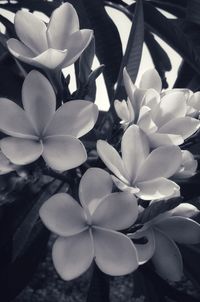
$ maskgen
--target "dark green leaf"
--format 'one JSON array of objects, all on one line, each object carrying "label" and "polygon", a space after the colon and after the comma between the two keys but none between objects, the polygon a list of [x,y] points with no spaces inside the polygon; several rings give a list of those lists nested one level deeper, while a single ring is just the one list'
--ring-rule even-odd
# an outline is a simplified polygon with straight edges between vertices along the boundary
[{"label": "dark green leaf", "polygon": [[[14,262],[18,256],[22,253],[25,246],[26,245],[33,228],[39,217],[39,210],[42,205],[44,202],[46,200],[53,194],[61,187],[62,183],[61,181],[57,181],[52,193],[52,190],[48,191],[47,188],[40,197],[36,201],[32,208],[26,216],[21,225],[17,228],[13,237],[13,250],[12,259]],[[50,188],[49,184],[46,186]]]},{"label": "dark green leaf", "polygon": [[13,300],[23,289],[28,283],[31,279],[39,263],[45,255],[47,243],[49,238],[49,233],[47,229],[40,223],[32,230],[29,239],[29,244],[25,248],[22,255],[18,258],[11,264],[10,264],[5,268],[0,270],[0,296],[2,302],[9,302]]},{"label": "dark green leaf", "polygon": [[[182,31],[180,27],[175,24],[174,21],[167,18],[161,13],[151,5],[145,2],[144,5],[144,13],[145,21],[151,30],[159,36],[180,54],[194,70],[198,73],[200,72],[200,57],[199,52],[195,46],[192,40]],[[134,11],[134,4],[129,7],[130,11]]]},{"label": "dark green leaf", "polygon": [[82,0],[83,7],[89,20],[91,27],[94,31],[96,47],[96,54],[101,64],[105,64],[104,75],[105,81],[108,92],[109,98],[112,99],[113,95],[114,84],[116,83],[120,67],[122,56],[122,47],[120,38],[119,33],[114,23],[108,15],[104,7],[104,4],[102,0],[96,0],[90,1],[86,0]]},{"label": "dark green leaf", "polygon": [[146,208],[145,207],[144,211],[139,214],[138,221],[136,222],[141,223],[145,223],[149,221],[159,215],[167,211],[171,210],[180,204],[183,199],[182,197],[177,197],[166,200],[161,200],[153,203]]},{"label": "dark green leaf", "polygon": [[122,61],[118,78],[117,83],[115,94],[115,99],[121,99],[125,97],[124,85],[123,80],[123,70],[125,66],[133,82],[135,82],[139,68],[142,52],[144,37],[144,27],[143,8],[143,4],[142,0],[137,0],[135,10],[134,16],[132,21],[132,25],[130,33],[129,38],[124,57]]},{"label": "dark green leaf", "polygon": [[165,72],[171,70],[171,62],[166,52],[165,51],[155,39],[152,33],[146,30],[145,33],[145,42],[148,48],[155,67],[159,74],[162,80],[163,88],[167,88],[168,86],[165,76]]},{"label": "dark green leaf", "polygon": [[6,30],[6,34],[10,37],[16,37],[15,29],[14,28],[14,24],[5,17],[4,16],[0,14],[0,22],[5,26]]},{"label": "dark green leaf", "polygon": [[188,0],[186,11],[186,19],[194,23],[200,24],[200,0],[190,0],[189,2]]},{"label": "dark green leaf", "polygon": [[79,72],[78,79],[79,79],[81,83],[86,83],[88,80],[89,74],[91,73],[92,69],[92,64],[94,59],[95,53],[95,42],[94,38],[93,38],[90,43],[88,47],[86,49],[81,56],[79,60]]},{"label": "dark green leaf", "polygon": [[109,283],[108,276],[107,276],[102,272],[99,269],[95,264],[90,286],[88,293],[87,300],[87,302],[109,302]]},{"label": "dark green leaf", "polygon": [[[147,279],[148,278],[154,284],[156,285],[156,290],[161,298],[160,302],[165,301],[165,299],[168,301],[170,300],[166,299],[167,298],[175,302],[198,302],[198,299],[187,293],[185,289],[181,290],[183,291],[177,289],[177,286],[173,286],[156,274],[156,273],[151,267],[148,263],[147,265],[140,266],[140,268]],[[154,302],[154,300],[151,301]]]}]

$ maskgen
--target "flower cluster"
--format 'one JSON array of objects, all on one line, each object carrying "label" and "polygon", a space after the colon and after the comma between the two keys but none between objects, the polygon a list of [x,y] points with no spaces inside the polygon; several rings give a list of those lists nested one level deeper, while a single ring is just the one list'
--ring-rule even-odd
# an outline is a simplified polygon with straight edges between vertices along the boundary
[{"label": "flower cluster", "polygon": [[[73,198],[74,186],[66,193],[57,193],[44,202],[39,212],[40,217],[46,227],[58,236],[53,247],[53,263],[59,275],[65,280],[71,280],[79,276],[87,270],[93,262],[106,274],[116,276],[129,274],[151,259],[157,272],[161,277],[174,281],[180,280],[183,274],[182,258],[177,243],[186,244],[195,244],[200,242],[200,225],[191,218],[198,212],[197,208],[187,203],[168,208],[146,221],[141,223],[140,218],[150,206],[164,200],[166,204],[172,197],[181,195],[178,180],[190,178],[196,174],[198,164],[192,153],[180,147],[186,139],[195,134],[199,128],[200,92],[194,93],[186,89],[174,89],[163,92],[161,80],[156,70],[150,70],[143,74],[139,87],[133,84],[125,68],[124,70],[124,83],[128,99],[121,101],[115,100],[115,108],[123,126],[123,136],[119,130],[115,141],[122,143],[111,144],[96,131],[95,136],[96,150],[92,144],[94,154],[98,154],[96,165],[87,163],[83,169],[79,168],[74,173],[79,181],[79,201]],[[0,142],[0,175],[18,170],[20,166],[28,165],[36,161],[42,170],[44,164],[56,174],[81,166],[87,159],[86,148],[80,138],[94,128],[98,115],[97,105],[85,100],[69,100],[58,105],[55,91],[50,78],[36,70],[32,70],[25,78],[22,88],[22,107],[7,98],[0,98],[0,130],[5,135]],[[33,66],[42,68],[44,73],[59,70],[74,63],[88,45],[92,37],[92,31],[87,29],[80,30],[77,13],[71,4],[64,3],[52,13],[48,26],[28,11],[19,11],[15,17],[15,29],[19,39],[8,39],[8,50],[18,59]],[[145,243],[138,243],[138,239],[145,239]]]},{"label": "flower cluster", "polygon": [[118,115],[122,122],[126,127],[132,123],[136,124],[147,134],[151,147],[155,148],[161,145],[167,145],[171,144],[176,145],[181,145],[184,141],[186,139],[193,134],[199,129],[200,125],[199,121],[191,116],[192,112],[195,116],[200,106],[200,102],[199,93],[191,95],[191,91],[174,89],[167,92],[161,93],[161,80],[156,70],[149,70],[143,74],[139,87],[136,87],[132,82],[125,68],[124,70],[124,83],[128,97],[127,102],[115,100],[115,108]]}]

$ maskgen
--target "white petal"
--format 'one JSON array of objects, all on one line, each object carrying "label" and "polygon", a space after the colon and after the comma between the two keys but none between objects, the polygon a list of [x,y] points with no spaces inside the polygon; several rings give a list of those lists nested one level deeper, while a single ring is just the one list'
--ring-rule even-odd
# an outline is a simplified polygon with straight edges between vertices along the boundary
[{"label": "white petal", "polygon": [[46,27],[45,23],[38,18],[33,14],[23,10],[21,10],[16,13],[14,22],[17,35],[23,43],[36,53],[36,54],[44,51],[48,48],[47,46],[46,31]]},{"label": "white petal", "polygon": [[94,254],[92,243],[88,230],[73,236],[67,237],[59,237],[56,241],[53,247],[52,255],[54,266],[61,278],[67,281],[74,279],[78,277],[86,271],[90,266],[93,260]]},{"label": "white petal", "polygon": [[156,90],[152,89],[148,89],[145,93],[142,100],[142,104],[140,105],[145,106],[146,106],[150,108],[150,109],[154,111],[159,104],[160,102],[160,95]]},{"label": "white petal", "polygon": [[137,88],[133,83],[128,73],[126,68],[124,68],[123,71],[123,79],[127,95],[133,105],[135,102],[135,91]]},{"label": "white petal", "polygon": [[39,213],[41,219],[47,228],[51,231],[55,233],[60,236],[70,236],[82,232],[87,226],[83,208],[69,195],[65,193],[59,193],[54,195],[45,202],[40,209]]},{"label": "white petal", "polygon": [[141,105],[142,101],[146,91],[141,89],[138,89],[133,83],[126,69],[127,68],[124,68],[123,73],[123,77],[125,89],[129,100],[132,106],[134,114],[133,119],[137,120],[138,118]]},{"label": "white petal", "polygon": [[31,58],[35,57],[35,53],[29,48],[24,44],[18,40],[13,38],[12,38],[8,40],[7,43],[8,48],[12,55],[15,55],[13,56],[17,57],[21,56]]},{"label": "white petal", "polygon": [[58,50],[50,48],[43,52],[38,55],[33,54],[29,48],[28,48],[20,42],[14,39],[10,39],[8,42],[8,47],[11,54],[23,62],[34,66],[39,68],[43,68],[44,67],[48,69],[53,69],[60,68],[67,56],[67,50]]},{"label": "white petal", "polygon": [[104,229],[96,228],[96,226],[93,230],[94,241],[95,257],[95,261],[99,268],[105,273],[114,276],[126,275],[136,270],[138,266],[138,262],[136,250],[131,240],[126,236],[122,234],[117,232]]},{"label": "white petal", "polygon": [[147,243],[141,244],[134,243],[135,247],[136,247],[139,261],[140,266],[141,265],[145,263],[151,259],[155,251],[155,240],[154,231],[150,228],[144,231],[139,231],[130,235],[129,237],[133,239],[138,239],[144,237],[147,239]]},{"label": "white petal", "polygon": [[111,175],[113,181],[117,188],[122,191],[127,192],[131,194],[135,194],[139,192],[140,191],[137,187],[131,186],[131,185],[124,182],[119,179],[113,175]]},{"label": "white petal", "polygon": [[16,166],[10,162],[4,154],[0,151],[0,175],[6,174],[12,171],[14,171]]},{"label": "white petal", "polygon": [[172,176],[177,170],[180,166],[182,161],[182,155],[181,150],[179,147],[171,145],[172,146],[162,146],[152,151],[143,163],[140,168],[137,177],[137,181],[143,181],[150,180],[161,177],[165,177],[168,178]]},{"label": "white petal", "polygon": [[174,176],[174,177],[181,178],[187,178],[192,176],[195,175],[198,165],[198,161],[194,159],[194,157],[192,153],[187,150],[183,150],[182,153],[182,162],[181,166],[177,171]]},{"label": "white petal", "polygon": [[147,138],[143,132],[142,132],[138,126],[134,125],[131,125],[125,132],[122,138],[121,149],[123,162],[126,170],[131,181],[133,182],[138,171],[138,170],[145,159],[148,156],[149,152],[149,146]]},{"label": "white petal", "polygon": [[156,245],[155,252],[152,258],[153,263],[157,272],[161,277],[170,281],[180,281],[183,275],[183,267],[182,258],[179,250],[175,243],[170,239],[163,233],[156,229],[155,232],[155,239]]},{"label": "white petal", "polygon": [[50,48],[51,47],[57,49],[66,49],[65,45],[67,40],[69,39],[71,34],[79,30],[79,21],[78,16],[75,9],[74,8],[70,3],[64,3],[54,10],[50,18],[49,25],[48,23],[47,35]]},{"label": "white petal", "polygon": [[139,182],[138,181],[137,186],[140,190],[136,195],[142,199],[147,200],[159,199],[169,197],[174,194],[175,191],[179,190],[179,186],[174,182],[165,178],[156,178],[158,179],[148,180],[150,181]]},{"label": "white petal", "polygon": [[193,216],[198,213],[199,213],[199,211],[194,205],[187,203],[181,203],[181,204],[177,206],[177,207],[172,210],[171,211],[172,215],[177,216],[187,217],[189,218]]},{"label": "white petal", "polygon": [[104,197],[112,192],[112,187],[113,185],[112,180],[110,174],[103,170],[104,169],[96,168],[89,168],[84,174],[81,179],[79,187],[79,198],[83,206],[87,205],[89,209],[90,213],[93,213],[96,208],[101,201]]},{"label": "white petal", "polygon": [[42,74],[35,70],[32,70],[27,76],[23,84],[22,91],[22,99],[24,108],[36,131],[39,136],[42,135],[45,128],[48,124],[52,118],[55,112],[56,106],[56,97],[53,89],[49,81]]},{"label": "white petal", "polygon": [[200,126],[200,122],[196,119],[191,117],[183,117],[179,118],[176,118],[171,120],[167,123],[162,126],[159,130],[160,133],[168,133],[178,135],[180,135],[185,139],[192,135],[193,134],[198,130]]},{"label": "white petal", "polygon": [[165,233],[174,240],[179,243],[186,244],[195,244],[200,243],[200,225],[196,222],[190,218],[175,216],[166,219],[160,222],[159,221],[158,227]]},{"label": "white petal", "polygon": [[151,110],[150,108],[146,106],[142,106],[140,110],[139,116],[137,124],[144,132],[149,133],[155,133],[153,132],[157,131],[157,127],[153,120],[152,121]]},{"label": "white petal", "polygon": [[118,230],[122,230],[127,228],[131,226],[136,220],[138,216],[138,206],[136,198],[132,194],[123,192],[115,192],[117,193],[112,193],[106,196],[100,203],[94,212],[92,216],[92,220],[94,225],[96,225],[110,229]]},{"label": "white petal", "polygon": [[88,101],[82,100],[73,100],[75,101],[70,101],[62,105],[56,112],[53,118],[46,131],[45,135],[70,135],[74,136],[78,138],[84,135],[90,131],[94,126],[96,122],[98,115],[98,107],[94,104]]},{"label": "white petal", "polygon": [[128,106],[126,101],[124,99],[123,101],[115,100],[114,104],[115,110],[118,116],[121,120],[125,122],[129,122],[131,121],[130,118],[130,114]]},{"label": "white petal", "polygon": [[58,50],[50,48],[48,49],[37,56],[26,62],[33,65],[37,67],[45,67],[48,69],[56,69],[61,68],[61,67],[67,56],[68,52],[67,50]]},{"label": "white petal", "polygon": [[67,39],[66,38],[65,47],[68,51],[67,57],[63,63],[63,67],[66,67],[74,63],[80,56],[85,49],[86,49],[90,42],[93,36],[93,31],[88,29],[83,29],[74,33]]},{"label": "white petal", "polygon": [[181,135],[168,134],[160,133],[149,133],[148,136],[150,142],[150,146],[153,148],[156,148],[163,145],[181,145],[184,141]]},{"label": "white petal", "polygon": [[48,165],[53,169],[61,171],[65,171],[79,166],[84,162],[87,160],[87,154],[83,144],[82,144],[80,140],[72,136],[67,135],[65,136],[57,136],[47,137],[43,140],[44,150],[43,155],[42,155],[47,164]]},{"label": "white petal", "polygon": [[0,141],[0,146],[2,151],[11,162],[17,165],[25,165],[33,162],[38,159],[41,155],[43,151],[43,147],[41,143],[39,141],[28,139],[19,138],[11,137],[6,137]]},{"label": "white petal", "polygon": [[155,69],[150,69],[143,73],[143,74],[140,81],[139,87],[142,89],[148,89],[152,88],[156,90],[159,94],[161,91],[162,87],[162,83],[160,77],[158,73]]},{"label": "white petal", "polygon": [[23,109],[13,102],[5,98],[0,98],[0,130],[6,134],[18,137],[27,138],[37,138],[36,134],[33,127],[28,118],[26,115],[25,111]]},{"label": "white petal", "polygon": [[185,93],[182,91],[174,91],[173,93],[167,94],[163,96],[159,105],[158,105],[154,115],[153,119],[157,126],[160,127],[165,124],[172,119],[181,117],[185,117],[187,109]]},{"label": "white petal", "polygon": [[101,140],[98,140],[97,143],[97,151],[99,156],[106,166],[119,178],[123,181],[127,183],[127,180],[125,174],[123,163],[121,158],[117,151],[110,144],[105,141]]},{"label": "white petal", "polygon": [[192,107],[198,111],[200,111],[200,91],[198,91],[195,93],[189,98],[188,105]]}]

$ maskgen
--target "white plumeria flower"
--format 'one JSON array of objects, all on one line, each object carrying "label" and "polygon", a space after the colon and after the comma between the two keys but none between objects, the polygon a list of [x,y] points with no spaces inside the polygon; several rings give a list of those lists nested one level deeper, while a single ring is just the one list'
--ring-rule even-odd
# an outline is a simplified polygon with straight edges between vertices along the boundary
[{"label": "white plumeria flower", "polygon": [[38,159],[41,155],[49,166],[53,169],[63,171],[71,169],[78,166],[87,160],[87,154],[85,148],[78,138],[84,135],[92,129],[97,119],[98,114],[98,110],[97,106],[90,102],[82,100],[71,101],[64,104],[56,111],[56,97],[53,89],[50,83],[42,74],[37,71],[33,70],[27,76],[23,84],[22,91],[22,101],[24,110],[15,103],[5,98],[0,98],[0,130],[11,137],[3,138],[0,142],[0,146],[2,151],[11,162],[17,165],[23,165],[28,164]]},{"label": "white plumeria flower", "polygon": [[91,41],[93,35],[93,31],[88,29],[79,29],[79,21],[78,16],[73,6],[68,3],[64,3],[53,12],[47,25],[33,14],[23,10],[16,12],[14,23],[16,33],[19,38],[19,40],[13,38],[8,40],[7,44],[9,50],[15,57],[24,62],[34,66],[51,69],[60,69],[68,66],[74,63]]},{"label": "white plumeria flower", "polygon": [[120,102],[115,100],[115,108],[118,115],[122,120],[126,127],[131,124],[137,124],[148,136],[152,148],[155,148],[161,145],[168,145],[170,144],[179,145],[183,143],[185,139],[189,137],[197,131],[200,126],[200,122],[196,119],[188,115],[188,103],[192,103],[192,101],[187,102],[186,91],[179,89],[175,89],[165,93],[161,94],[161,80],[156,70],[154,69],[146,71],[142,76],[140,84],[138,88],[133,84],[125,68],[124,70],[124,83],[128,98],[127,102],[124,101]]},{"label": "white plumeria flower", "polygon": [[59,275],[65,280],[70,280],[76,278],[86,271],[94,260],[98,266],[104,273],[115,276],[124,275],[132,272],[137,269],[138,265],[137,253],[133,243],[128,237],[116,230],[123,230],[130,226],[136,221],[138,214],[138,207],[136,198],[128,193],[112,193],[112,180],[109,174],[103,170],[98,168],[89,168],[83,176],[80,182],[79,191],[80,205],[69,195],[64,193],[60,193],[53,196],[43,204],[40,210],[40,216],[46,227],[59,236],[53,247],[53,259],[54,265]]},{"label": "white plumeria flower", "polygon": [[136,125],[131,125],[125,132],[122,137],[121,148],[122,158],[118,153],[110,144],[100,139],[97,143],[97,152],[101,159],[114,175],[111,176],[116,186],[123,191],[128,191],[145,200],[151,200],[163,198],[171,196],[177,191],[179,191],[179,186],[174,182],[168,179],[177,171],[181,164],[182,160],[182,156],[180,148],[177,146],[162,146],[154,150],[150,154],[150,150],[148,140],[146,136],[140,128]]},{"label": "white plumeria flower", "polygon": [[158,274],[163,278],[172,281],[180,281],[183,275],[183,266],[182,257],[176,242],[180,244],[195,244],[200,243],[200,225],[190,218],[200,211],[194,206],[184,202],[172,210],[160,215],[146,223],[143,228],[139,230],[135,233],[130,235],[130,238],[135,239],[144,237],[149,241],[144,244],[135,244],[138,252],[139,262],[141,265],[151,259]]},{"label": "white plumeria flower", "polygon": [[198,164],[198,161],[194,159],[194,157],[192,153],[187,150],[183,150],[182,153],[182,161],[181,165],[174,175],[173,176],[173,177],[178,178],[188,178],[193,176],[197,173],[196,172]]},{"label": "white plumeria flower", "polygon": [[6,174],[16,170],[16,169],[18,166],[13,164],[13,163],[10,162],[4,154],[0,151],[0,175]]},{"label": "white plumeria flower", "polygon": [[162,94],[163,96],[167,94],[174,93],[172,92],[177,91],[184,92],[186,99],[187,108],[186,112],[186,116],[188,116],[193,117],[198,119],[199,118],[200,110],[200,91],[198,91],[194,93],[189,89],[183,88],[174,88],[176,89],[168,90],[164,91]]}]

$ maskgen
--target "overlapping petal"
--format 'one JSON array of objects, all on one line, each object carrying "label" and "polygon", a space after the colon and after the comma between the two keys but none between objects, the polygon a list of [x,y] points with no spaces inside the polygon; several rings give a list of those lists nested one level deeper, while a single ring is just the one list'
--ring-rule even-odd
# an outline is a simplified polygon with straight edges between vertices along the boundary
[{"label": "overlapping petal", "polygon": [[158,73],[155,69],[149,69],[142,75],[139,86],[140,88],[145,90],[148,89],[152,88],[156,90],[159,94],[161,91],[162,87],[162,83],[160,77]]},{"label": "overlapping petal", "polygon": [[38,159],[42,154],[43,150],[43,146],[39,141],[35,140],[20,138],[10,137],[6,137],[0,141],[0,147],[2,151],[11,162],[17,165],[25,165],[30,163]]},{"label": "overlapping petal", "polygon": [[12,171],[14,171],[16,166],[9,161],[4,154],[0,151],[0,175],[6,174]]},{"label": "overlapping petal", "polygon": [[69,195],[65,193],[59,193],[54,195],[45,202],[40,209],[39,213],[41,219],[47,228],[53,232],[60,236],[69,236],[77,234],[83,231],[87,226],[86,222],[86,218],[83,210],[81,206]]},{"label": "overlapping petal", "polygon": [[171,210],[172,215],[174,216],[178,216],[187,217],[189,218],[193,216],[198,213],[199,213],[199,211],[194,205],[187,203],[182,203],[176,207],[175,208]]},{"label": "overlapping petal", "polygon": [[137,181],[139,181],[139,182],[153,179],[161,177],[169,178],[170,177],[175,173],[180,166],[182,161],[182,156],[180,148],[176,146],[162,146],[152,151],[144,161],[140,167],[137,177]]},{"label": "overlapping petal", "polygon": [[88,101],[78,100],[70,101],[62,105],[56,112],[45,132],[45,136],[52,135],[70,135],[74,136],[78,138],[84,135],[91,130],[94,126],[96,122],[98,115],[98,107],[94,104]]},{"label": "overlapping petal", "polygon": [[55,49],[65,49],[66,47],[66,42],[70,37],[73,33],[79,30],[79,21],[78,16],[75,9],[74,8],[70,3],[64,3],[56,9],[53,12],[51,16],[49,24],[48,23],[47,35],[49,46]]},{"label": "overlapping petal", "polygon": [[35,53],[28,47],[25,45],[20,41],[14,38],[12,38],[8,40],[7,43],[8,48],[11,53],[12,54],[16,57],[26,57],[31,59],[31,58],[35,57]]},{"label": "overlapping petal", "polygon": [[113,185],[112,180],[110,174],[103,170],[104,169],[96,168],[89,168],[84,174],[81,179],[79,187],[79,198],[83,206],[87,206],[89,209],[90,213],[93,213],[96,208],[101,201],[104,197],[112,192],[112,187]]},{"label": "overlapping petal", "polygon": [[172,119],[176,118],[185,117],[187,109],[186,102],[185,93],[182,91],[174,91],[173,93],[167,94],[163,96],[159,105],[155,108],[153,119],[157,126],[160,127],[168,122]]},{"label": "overlapping petal", "polygon": [[182,161],[181,165],[174,175],[174,177],[181,178],[188,178],[193,176],[194,175],[195,175],[198,165],[198,161],[194,159],[194,157],[192,153],[187,150],[183,150],[182,153]]},{"label": "overlapping petal", "polygon": [[175,192],[179,190],[179,186],[174,182],[165,178],[162,177],[155,179],[141,182],[137,182],[137,187],[141,190],[136,195],[142,199],[147,200],[160,199],[173,196]]},{"label": "overlapping petal", "polygon": [[43,132],[55,113],[56,105],[56,97],[53,89],[50,83],[42,74],[35,70],[32,70],[27,76],[23,84],[22,91],[22,100],[24,109],[36,132],[40,136]]},{"label": "overlapping petal", "polygon": [[131,226],[136,220],[138,216],[138,206],[136,198],[131,194],[123,192],[119,193],[112,193],[106,196],[99,204],[92,216],[92,220],[94,224],[105,228],[117,230],[122,230],[127,228]]},{"label": "overlapping petal", "polygon": [[154,254],[152,258],[153,263],[158,274],[163,278],[172,281],[180,281],[183,275],[183,267],[182,258],[179,250],[176,244],[162,232],[157,229],[155,231],[154,229],[155,235],[155,250]]},{"label": "overlapping petal", "polygon": [[140,243],[134,243],[135,247],[136,247],[139,261],[140,266],[141,265],[145,263],[151,259],[155,251],[155,239],[154,232],[151,227],[148,230],[136,232],[128,236],[132,239],[139,239],[144,238],[148,241],[147,242],[139,244]]},{"label": "overlapping petal", "polygon": [[196,222],[190,218],[175,216],[166,219],[162,221],[158,224],[160,230],[161,230],[171,238],[177,242],[179,243],[190,244],[195,244],[200,243],[200,225]]},{"label": "overlapping petal", "polygon": [[98,266],[104,273],[109,274],[114,276],[118,276],[128,274],[132,272],[137,269],[138,265],[138,261],[137,254],[136,250],[131,240],[126,236],[118,232],[105,229],[101,228],[97,228],[95,227],[93,231],[94,238],[95,261]]},{"label": "overlapping petal", "polygon": [[33,14],[29,12],[22,10],[16,13],[14,22],[17,35],[24,44],[28,47],[36,54],[45,51],[48,47],[46,35],[46,27],[45,23],[38,18]]},{"label": "overlapping petal", "polygon": [[168,133],[178,135],[180,135],[185,139],[192,135],[193,134],[198,130],[200,126],[200,122],[196,119],[191,117],[181,117],[179,118],[175,118],[169,121],[160,128],[159,131],[161,133]]},{"label": "overlapping petal", "polygon": [[23,109],[13,102],[5,98],[1,98],[0,101],[0,130],[9,135],[11,135],[17,137],[35,139],[37,138],[36,133],[30,121],[25,113]]},{"label": "overlapping petal", "polygon": [[97,143],[97,152],[101,159],[105,164],[117,177],[123,181],[127,182],[125,171],[123,164],[123,162],[117,151],[109,144],[105,141],[101,140],[98,140]]},{"label": "overlapping petal", "polygon": [[47,164],[53,169],[61,171],[69,170],[78,166],[85,162],[87,158],[87,154],[84,146],[81,142],[80,140],[73,136],[67,135],[66,136],[62,135],[57,135],[46,137],[43,140],[44,149],[42,155]]},{"label": "overlapping petal", "polygon": [[94,251],[92,241],[90,235],[88,231],[83,231],[83,232],[73,236],[67,237],[59,237],[54,244],[52,253],[53,261],[55,267],[57,271],[61,278],[67,281],[78,277],[82,274],[88,269],[92,262],[94,257]]},{"label": "overlapping petal", "polygon": [[[24,60],[25,62],[35,66],[40,68],[44,67],[48,69],[56,69],[60,67],[61,67],[67,56],[68,52],[68,50],[58,50],[51,48],[50,48],[45,51],[37,56],[31,59],[27,60],[27,62]],[[21,57],[18,58],[21,59]]]},{"label": "overlapping petal", "polygon": [[122,157],[124,165],[125,168],[128,174],[131,183],[132,182],[133,182],[135,178],[139,168],[142,163],[148,155],[149,153],[149,146],[147,138],[143,132],[142,132],[138,126],[134,125],[131,125],[125,132],[122,138],[121,147]]},{"label": "overlapping petal", "polygon": [[93,31],[88,29],[83,29],[74,33],[67,39],[66,40],[66,48],[68,52],[65,61],[63,62],[63,66],[66,67],[74,63],[85,49],[89,44],[93,36]]},{"label": "overlapping petal", "polygon": [[155,132],[157,133],[152,133],[148,134],[149,142],[150,140],[150,145],[152,148],[156,148],[162,145],[179,145],[183,143],[184,141],[183,137],[181,135],[169,134],[161,133]]}]

